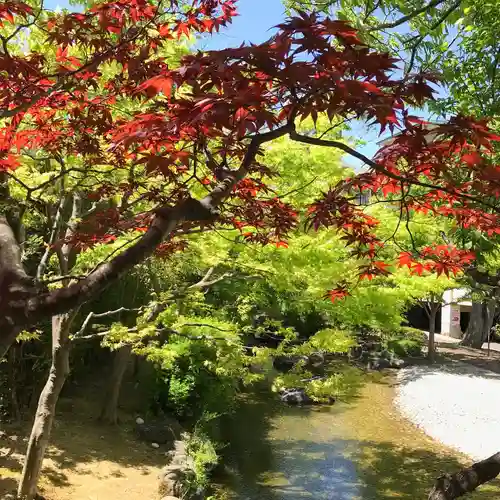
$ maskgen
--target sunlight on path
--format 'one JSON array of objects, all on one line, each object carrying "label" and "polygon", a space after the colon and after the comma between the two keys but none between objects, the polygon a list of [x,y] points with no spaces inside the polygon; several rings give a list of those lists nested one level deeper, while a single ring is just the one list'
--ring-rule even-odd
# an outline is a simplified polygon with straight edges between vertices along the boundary
[{"label": "sunlight on path", "polygon": [[[91,420],[79,420],[72,416],[65,415],[56,423],[52,439],[53,445],[49,448],[43,469],[41,484],[41,490],[47,500],[139,500],[148,500],[158,498],[158,474],[165,462],[164,450],[156,450],[143,443],[138,442],[125,424],[117,427],[108,427],[99,425]],[[16,431],[12,429],[0,438],[0,498],[14,489],[20,475],[26,443],[24,435],[26,429]]]},{"label": "sunlight on path", "polygon": [[66,486],[49,486],[43,491],[49,500],[120,500],[124,498],[128,500],[151,499],[158,497],[157,478],[159,467],[146,466],[138,467],[125,467],[121,464],[105,461],[96,461],[89,464],[81,464],[66,473]]}]

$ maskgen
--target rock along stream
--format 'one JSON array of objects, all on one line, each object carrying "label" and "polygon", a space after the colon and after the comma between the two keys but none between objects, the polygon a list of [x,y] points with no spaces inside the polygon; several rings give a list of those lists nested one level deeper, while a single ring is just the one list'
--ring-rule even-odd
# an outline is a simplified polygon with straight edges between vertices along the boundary
[{"label": "rock along stream", "polygon": [[[365,384],[357,398],[349,403],[338,403],[330,407],[302,408],[287,408],[271,403],[264,398],[259,401],[249,399],[237,414],[227,424],[226,428],[231,442],[226,461],[228,468],[221,491],[222,497],[243,500],[300,500],[308,498],[342,500],[366,499],[373,500],[396,498],[410,500],[426,499],[434,480],[445,471],[453,471],[468,463],[465,457],[440,445],[400,416],[393,404],[394,390],[392,377],[378,377]],[[500,499],[500,483],[486,486],[468,499]]]}]

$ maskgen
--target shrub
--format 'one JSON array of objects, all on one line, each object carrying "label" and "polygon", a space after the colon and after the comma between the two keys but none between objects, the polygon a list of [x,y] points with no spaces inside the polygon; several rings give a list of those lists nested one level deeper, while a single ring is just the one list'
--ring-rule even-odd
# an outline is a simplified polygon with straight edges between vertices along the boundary
[{"label": "shrub", "polygon": [[187,452],[192,460],[194,473],[194,477],[193,484],[189,485],[190,489],[195,490],[204,489],[208,486],[211,472],[217,465],[219,458],[217,451],[217,446],[209,437],[205,429],[211,422],[220,418],[217,414],[204,413],[195,426],[192,434],[187,442]]},{"label": "shrub", "polygon": [[423,355],[422,349],[426,342],[426,337],[425,333],[417,329],[403,326],[399,330],[388,335],[388,338],[386,344],[388,349],[397,355],[403,357],[407,356],[416,357]]},{"label": "shrub", "polygon": [[417,357],[422,355],[422,343],[413,339],[392,339],[387,342],[387,348],[394,353],[399,356],[404,357],[410,356],[411,357]]}]

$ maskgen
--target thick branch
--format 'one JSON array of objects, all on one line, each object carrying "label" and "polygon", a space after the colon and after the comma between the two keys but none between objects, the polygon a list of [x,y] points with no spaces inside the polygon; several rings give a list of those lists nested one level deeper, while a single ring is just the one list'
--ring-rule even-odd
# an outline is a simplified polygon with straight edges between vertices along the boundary
[{"label": "thick branch", "polygon": [[147,232],[133,245],[129,247],[110,261],[105,263],[98,268],[85,279],[72,284],[65,288],[59,289],[47,294],[31,298],[28,303],[28,322],[36,321],[41,318],[66,311],[87,300],[117,279],[127,271],[144,260],[152,254],[154,250],[175,228],[182,216],[168,218],[157,216]]},{"label": "thick branch", "polygon": [[223,181],[216,186],[207,196],[200,200],[189,199],[172,208],[166,207],[157,211],[156,217],[146,233],[135,243],[111,260],[105,263],[90,274],[87,278],[62,289],[55,290],[50,293],[31,298],[28,302],[26,323],[32,323],[43,317],[64,312],[84,302],[114,281],[127,271],[150,256],[158,245],[174,231],[178,224],[185,220],[200,221],[214,210],[228,196],[235,185],[245,177],[258,152],[260,145],[289,133],[293,129],[292,125],[288,124],[278,129],[254,136],[251,140],[244,158],[239,169],[233,172]]},{"label": "thick branch", "polygon": [[[0,217],[0,311],[11,302],[22,302],[26,297],[36,293],[33,282],[26,273],[21,262],[21,254],[19,246],[15,236],[10,226],[4,217]],[[8,309],[0,316],[0,359],[2,358],[9,347],[15,339],[21,329],[16,320],[9,312]]]},{"label": "thick branch", "polygon": [[435,484],[429,495],[428,500],[453,500],[473,491],[483,484],[497,477],[500,472],[500,452],[484,460],[476,463],[470,467],[453,474],[446,474],[437,479]]},{"label": "thick branch", "polygon": [[31,279],[26,273],[21,262],[21,254],[19,246],[15,236],[8,222],[4,217],[0,217],[0,305],[8,298],[8,294],[18,291],[26,290],[25,286],[33,283]]}]

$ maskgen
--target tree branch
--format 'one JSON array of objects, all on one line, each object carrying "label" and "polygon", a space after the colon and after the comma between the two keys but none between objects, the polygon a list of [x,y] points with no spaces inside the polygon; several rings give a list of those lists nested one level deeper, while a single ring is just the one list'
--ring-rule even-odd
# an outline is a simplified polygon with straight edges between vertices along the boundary
[{"label": "tree branch", "polygon": [[34,282],[26,273],[21,262],[21,254],[19,246],[13,231],[5,217],[0,217],[0,309],[3,313],[0,317],[0,359],[2,358],[23,327],[18,323],[15,315],[9,306],[10,303],[23,304],[26,298],[37,293]]},{"label": "tree branch", "polygon": [[215,267],[211,267],[200,281],[189,286],[187,288],[178,290],[173,292],[170,300],[156,303],[147,318],[147,321],[151,322],[155,320],[161,312],[165,311],[165,308],[175,300],[183,296],[183,294],[187,291],[201,288],[205,288],[217,283],[228,277],[233,275],[230,273],[225,273],[219,277],[212,280],[208,281],[215,269]]},{"label": "tree branch", "polygon": [[59,203],[55,217],[52,225],[51,232],[45,251],[39,263],[36,274],[36,280],[40,281],[43,276],[51,255],[53,251],[53,246],[59,234],[63,212],[66,201],[66,197],[64,193],[61,195]]},{"label": "tree branch", "polygon": [[467,199],[496,210],[496,207],[479,198],[462,193],[458,193],[445,187],[415,180],[415,179],[410,180],[403,176],[394,173],[384,168],[381,164],[374,161],[345,144],[339,141],[319,139],[314,137],[306,136],[298,134],[294,129],[289,134],[291,139],[296,141],[319,146],[332,147],[339,149],[360,160],[375,170],[382,173],[390,178],[417,186],[423,187],[448,193],[463,199]]},{"label": "tree branch", "polygon": [[[185,333],[180,332],[170,328],[159,328],[154,332],[159,335],[165,333],[173,334],[192,340],[228,341],[227,337],[215,337],[207,335],[192,335]],[[96,338],[104,337],[111,333],[111,329],[106,331],[97,333],[85,336],[80,336],[75,338],[74,340],[90,340]],[[213,328],[219,330],[223,332],[227,331],[211,325],[205,324],[193,324],[189,325],[187,324],[184,326],[204,326]],[[128,333],[133,333],[137,332],[137,327],[132,327],[127,330]]]},{"label": "tree branch", "polygon": [[[95,318],[102,318],[117,315],[123,312],[142,312],[147,306],[142,306],[138,308],[129,308],[121,307],[115,310],[112,310],[101,313],[90,312],[82,324],[80,328],[72,337],[72,340],[92,338],[92,335],[83,337],[83,334],[88,327],[91,321]],[[215,269],[215,267],[211,267],[200,281],[189,286],[184,290],[189,290],[208,287],[232,275],[229,273],[225,273],[217,278],[209,280]],[[158,316],[167,306],[172,301],[156,303],[147,319],[150,322],[154,321]],[[173,294],[174,298],[181,295],[183,291],[180,291]],[[189,326],[211,326],[209,325],[197,325],[193,324]]]},{"label": "tree branch", "polygon": [[444,2],[444,0],[433,0],[421,8],[414,11],[407,15],[403,16],[395,21],[381,24],[375,27],[368,30],[368,32],[378,31],[384,29],[389,29],[397,27],[425,12],[432,8],[433,8]]},{"label": "tree branch", "polygon": [[85,279],[61,289],[56,290],[30,298],[27,304],[17,308],[18,322],[24,325],[34,323],[40,319],[51,315],[64,312],[84,302],[116,280],[124,273],[150,256],[162,241],[172,235],[179,223],[186,221],[203,222],[210,214],[213,218],[213,211],[230,193],[232,189],[239,181],[245,177],[262,144],[287,134],[293,129],[293,124],[289,123],[281,127],[271,131],[253,136],[238,170],[232,172],[206,196],[200,200],[189,198],[173,207],[165,206],[158,210],[154,219],[147,232],[135,243],[127,248],[120,254],[96,269]]},{"label": "tree branch", "polygon": [[416,35],[409,40],[409,42],[416,40],[416,42],[412,45],[410,59],[407,69],[405,71],[405,75],[411,72],[413,68],[414,62],[417,54],[417,50],[419,46],[430,32],[434,30],[448,18],[461,4],[461,0],[457,0],[446,10],[443,13],[429,29],[428,32],[421,35]]},{"label": "tree branch", "polygon": [[72,336],[72,339],[79,338],[82,336],[91,321],[95,318],[100,318],[107,317],[119,314],[123,312],[138,312],[144,309],[143,307],[137,308],[130,308],[120,307],[119,309],[107,311],[102,313],[98,313],[90,312],[87,316],[79,330]]}]

